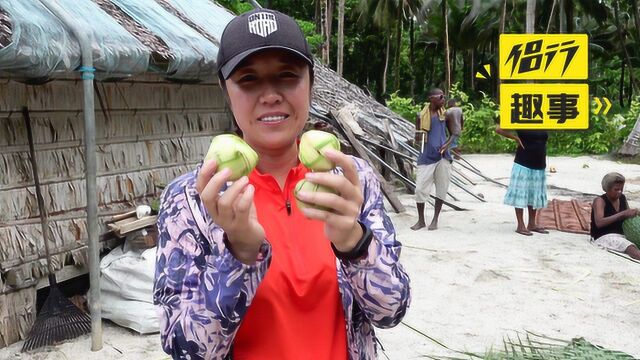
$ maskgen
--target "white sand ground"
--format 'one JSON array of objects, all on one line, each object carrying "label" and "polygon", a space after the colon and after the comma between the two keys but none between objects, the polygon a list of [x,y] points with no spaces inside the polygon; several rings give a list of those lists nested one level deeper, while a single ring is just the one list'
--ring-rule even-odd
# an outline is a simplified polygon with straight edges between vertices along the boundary
[{"label": "white sand ground", "polygon": [[[409,229],[415,220],[415,208],[411,195],[400,196],[408,211],[402,214],[391,214],[403,245],[402,262],[411,276],[413,297],[411,306],[402,324],[393,329],[379,330],[378,335],[385,349],[380,358],[398,360],[422,358],[426,355],[452,355],[443,348],[410,328],[414,328],[455,349],[481,352],[493,346],[500,347],[503,337],[525,330],[563,339],[581,337],[602,346],[640,356],[640,264],[609,253],[590,244],[586,236],[554,231],[547,235],[538,234],[528,237],[516,234],[513,209],[501,204],[505,189],[473,177],[478,182],[473,191],[484,195],[487,203],[481,203],[454,187],[452,192],[469,211],[459,212],[446,209],[441,216],[440,229],[436,231],[413,231]],[[20,343],[0,351],[0,359],[169,359],[160,349],[158,335],[141,336],[107,322],[104,327],[104,349],[98,352],[91,352],[88,335],[31,355],[19,355]],[[640,205],[640,166],[624,164],[593,157],[555,157],[548,159],[548,165],[556,167],[557,173],[548,173],[548,184],[581,192],[600,194],[600,180],[607,171],[619,171],[628,177],[626,191],[633,207]],[[513,157],[506,155],[468,155],[467,159],[486,174],[507,184]],[[550,198],[567,198],[567,191],[550,190]],[[428,209],[428,219],[432,214],[432,209]]]}]

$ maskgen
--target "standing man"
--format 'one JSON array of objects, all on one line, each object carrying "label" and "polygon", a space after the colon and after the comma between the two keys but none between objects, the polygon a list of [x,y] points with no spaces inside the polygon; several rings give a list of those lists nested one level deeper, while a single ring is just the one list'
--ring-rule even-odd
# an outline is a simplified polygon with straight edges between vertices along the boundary
[{"label": "standing man", "polygon": [[450,135],[451,142],[448,147],[453,154],[453,156],[456,160],[460,158],[458,149],[456,150],[458,146],[457,141],[463,129],[464,125],[464,118],[462,109],[457,105],[457,100],[452,98],[447,101],[447,109],[445,113],[445,117],[447,124],[452,122],[455,129],[449,133],[452,134],[457,134],[455,137]]},{"label": "standing man", "polygon": [[[428,198],[434,183],[436,188],[436,196],[433,219],[428,229],[433,230],[437,229],[439,215],[448,190],[452,159],[449,147],[457,138],[459,134],[459,129],[456,130],[453,120],[447,120],[444,115],[444,108],[445,98],[442,90],[435,88],[429,92],[429,107],[428,112],[429,120],[429,129],[426,133],[426,140],[421,147],[421,153],[418,159],[415,196],[418,214],[418,221],[410,229],[417,230],[426,226],[424,214],[425,203]],[[420,121],[416,121],[416,129],[421,132],[424,127]],[[447,127],[451,135],[447,138]]]}]

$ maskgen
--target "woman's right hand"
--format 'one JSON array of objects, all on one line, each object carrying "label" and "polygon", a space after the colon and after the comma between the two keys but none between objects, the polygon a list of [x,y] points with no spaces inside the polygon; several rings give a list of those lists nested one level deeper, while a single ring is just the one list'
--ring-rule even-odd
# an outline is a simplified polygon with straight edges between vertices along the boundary
[{"label": "woman's right hand", "polygon": [[522,148],[522,149],[526,149],[525,148],[520,138],[518,137],[515,138],[515,139],[518,144],[518,146]]},{"label": "woman's right hand", "polygon": [[623,215],[625,219],[632,218],[638,215],[638,209],[635,209],[631,208],[623,211]]},{"label": "woman's right hand", "polygon": [[231,172],[228,168],[216,173],[217,165],[215,160],[204,162],[197,177],[196,188],[209,214],[215,223],[223,229],[227,236],[229,249],[238,260],[246,264],[251,264],[255,262],[265,235],[262,225],[258,222],[256,210],[253,200],[255,188],[249,183],[248,178],[244,176],[236,181],[223,192],[221,190],[228,180]]}]

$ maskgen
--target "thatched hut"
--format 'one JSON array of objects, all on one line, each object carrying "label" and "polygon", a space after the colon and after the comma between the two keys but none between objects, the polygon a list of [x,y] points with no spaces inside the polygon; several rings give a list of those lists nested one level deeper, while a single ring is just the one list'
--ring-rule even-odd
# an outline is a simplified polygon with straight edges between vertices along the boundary
[{"label": "thatched hut", "polygon": [[[108,239],[105,219],[158,197],[162,184],[195,167],[205,153],[212,136],[230,129],[230,117],[214,75],[218,41],[224,27],[233,15],[209,0],[57,0],[58,4],[92,36],[96,73],[95,94],[96,98],[95,115],[97,152],[98,220],[102,242]],[[36,289],[48,285],[43,279],[46,269],[39,214],[30,162],[24,108],[28,109],[33,133],[39,175],[49,220],[49,237],[58,279],[62,280],[87,272],[86,190],[84,185],[85,161],[82,110],[82,86],[79,73],[80,51],[77,41],[62,20],[57,18],[40,0],[0,1],[0,210],[0,348],[26,337],[35,316]],[[329,70],[322,68],[316,73],[315,104],[327,110],[338,109],[351,102],[360,108],[358,120],[369,123],[368,130],[383,136],[385,130],[377,120],[380,116],[389,119],[393,131],[401,142],[412,136],[410,125]]]}]

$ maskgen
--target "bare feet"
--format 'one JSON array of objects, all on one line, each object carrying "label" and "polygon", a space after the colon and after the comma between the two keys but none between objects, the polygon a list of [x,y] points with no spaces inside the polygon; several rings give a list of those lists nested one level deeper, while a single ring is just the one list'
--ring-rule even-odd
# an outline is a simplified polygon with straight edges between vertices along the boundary
[{"label": "bare feet", "polygon": [[534,234],[526,228],[518,228],[517,230],[516,228],[516,233],[527,236],[531,236]]},{"label": "bare feet", "polygon": [[433,222],[429,225],[428,230],[436,230],[438,226],[438,223],[437,222]]},{"label": "bare feet", "polygon": [[418,230],[425,227],[427,225],[423,222],[419,221],[417,223],[410,227],[410,229],[415,230],[413,231]]},{"label": "bare feet", "polygon": [[550,232],[543,227],[534,226],[536,227],[528,227],[528,230],[531,232],[537,232],[543,234],[547,234]]}]

